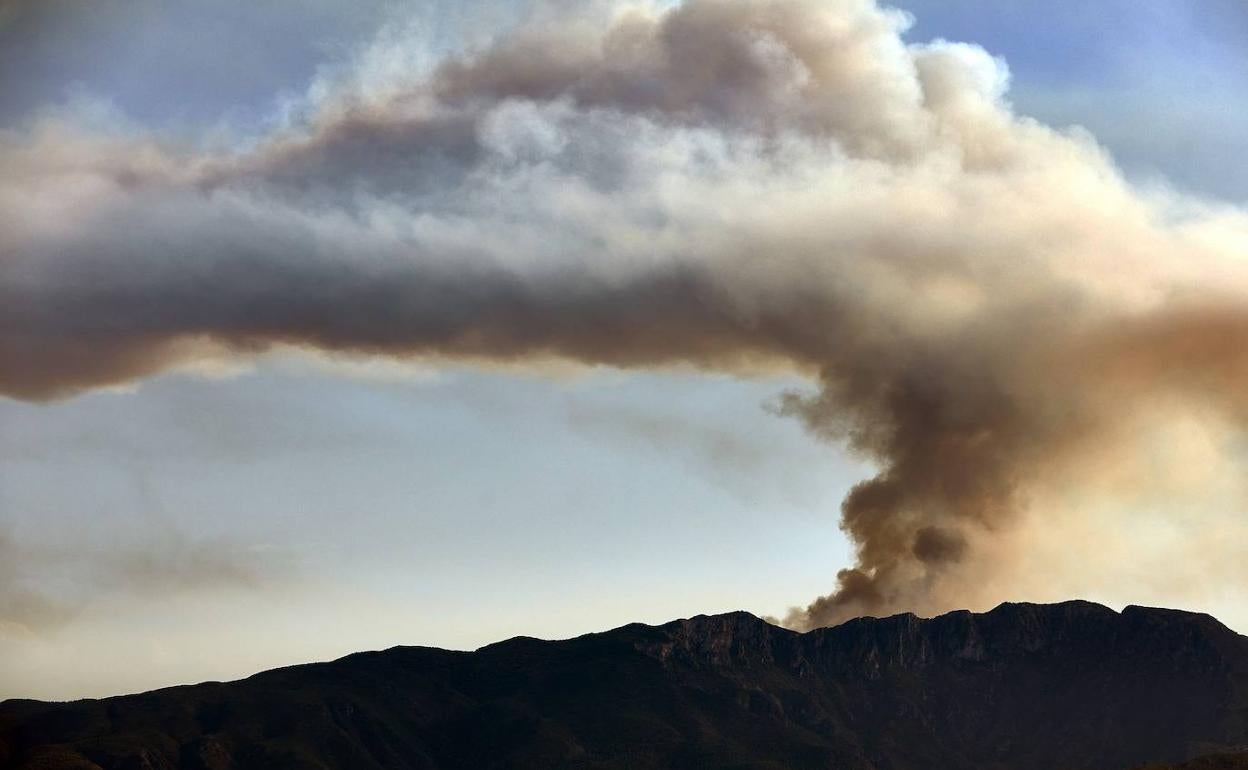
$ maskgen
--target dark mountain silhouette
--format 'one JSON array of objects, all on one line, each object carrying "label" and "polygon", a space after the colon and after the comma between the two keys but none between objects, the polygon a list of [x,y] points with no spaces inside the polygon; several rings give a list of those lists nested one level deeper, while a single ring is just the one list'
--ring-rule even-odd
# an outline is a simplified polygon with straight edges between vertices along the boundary
[{"label": "dark mountain silhouette", "polygon": [[1006,604],[982,615],[961,611],[926,620],[908,614],[879,619],[865,618],[799,635],[744,613],[697,617],[654,627],[636,624],[564,641],[516,638],[469,653],[409,646],[352,655],[333,662],[273,670],[233,683],[208,683],[122,697],[57,704],[13,700],[0,705],[0,768],[196,769],[255,768],[433,769],[544,768],[643,770],[649,768],[904,770],[1120,770],[1148,765],[1150,770],[1210,754],[1183,770],[1221,770],[1248,766],[1235,752],[1248,746],[1248,640],[1206,615],[1131,606],[1119,613],[1094,603],[1070,602],[1053,605]]}]

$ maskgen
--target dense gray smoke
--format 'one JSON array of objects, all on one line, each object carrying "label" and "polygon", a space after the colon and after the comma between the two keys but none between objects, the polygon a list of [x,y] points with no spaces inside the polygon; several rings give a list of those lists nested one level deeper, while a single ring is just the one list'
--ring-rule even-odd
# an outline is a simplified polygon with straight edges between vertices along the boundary
[{"label": "dense gray smoke", "polygon": [[399,82],[325,89],[297,121],[246,147],[208,152],[122,131],[92,132],[52,117],[0,138],[0,392],[21,399],[54,399],[184,366],[293,346],[343,354],[535,365],[558,361],[635,368],[685,366],[743,373],[782,370],[808,375],[815,389],[782,397],[778,408],[873,461],[879,471],[844,500],[842,526],[857,548],[857,565],[841,572],[836,590],[788,618],[794,626],[820,625],[862,613],[941,610],[1009,596],[1027,559],[1025,541],[1035,522],[1059,540],[1070,517],[1036,518],[1037,505],[1057,503],[1055,490],[1097,486],[1103,457],[1138,455],[1142,420],[1190,413],[1233,430],[1247,413],[1242,376],[1248,372],[1248,215],[1172,195],[1133,190],[1090,136],[1046,127],[1010,111],[1006,67],[976,46],[954,43],[907,44],[905,16],[865,0],[689,0],[671,10],[630,7],[555,23],[530,23]]}]

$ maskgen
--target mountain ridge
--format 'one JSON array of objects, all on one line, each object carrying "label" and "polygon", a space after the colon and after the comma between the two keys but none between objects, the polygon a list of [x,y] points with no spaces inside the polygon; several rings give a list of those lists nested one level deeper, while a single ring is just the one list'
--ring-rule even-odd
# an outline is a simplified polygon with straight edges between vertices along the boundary
[{"label": "mountain ridge", "polygon": [[429,768],[845,768],[861,770],[1008,768],[1120,770],[1153,762],[1175,762],[1248,747],[1248,640],[1207,614],[1131,605],[1120,611],[1078,600],[1054,604],[1005,603],[983,614],[960,610],[927,619],[910,613],[860,619],[799,634],[743,612],[693,616],[654,626],[637,623],[559,641],[517,636],[467,652],[404,646],[265,671],[234,682],[205,682],[110,698],[51,703],[19,699],[0,702],[0,769],[29,770],[40,768]]}]

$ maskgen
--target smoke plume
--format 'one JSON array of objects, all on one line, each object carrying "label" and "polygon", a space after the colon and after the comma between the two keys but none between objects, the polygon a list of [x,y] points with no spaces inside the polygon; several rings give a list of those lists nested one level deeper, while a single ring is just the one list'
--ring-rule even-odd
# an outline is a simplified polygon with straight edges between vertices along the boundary
[{"label": "smoke plume", "polygon": [[867,0],[688,0],[675,8],[621,7],[608,14],[526,24],[401,80],[320,90],[299,119],[244,147],[208,150],[123,131],[99,133],[51,116],[0,138],[0,392],[21,399],[55,399],[223,356],[253,356],[288,345],[342,354],[534,365],[555,361],[630,368],[687,367],[742,373],[782,370],[809,376],[812,390],[782,396],[777,409],[873,461],[879,472],[844,499],[842,527],[856,547],[857,564],[840,573],[836,589],[788,618],[794,626],[821,625],[857,614],[967,606],[1007,592],[1026,551],[1019,538],[1038,520],[1052,532],[1072,519],[1038,514],[1038,504],[1059,505],[1060,491],[1094,487],[1104,459],[1138,445],[1141,424],[1191,413],[1234,430],[1248,414],[1242,383],[1248,371],[1248,214],[1169,193],[1134,189],[1088,134],[1047,127],[1011,111],[1006,65],[972,44],[905,42],[908,17]]},{"label": "smoke plume", "polygon": [[5,527],[0,526],[0,642],[52,633],[73,620],[87,606],[103,598],[120,595],[140,596],[147,599],[185,595],[200,591],[251,589],[263,584],[280,582],[294,570],[284,553],[263,552],[234,541],[193,538],[172,529],[146,536],[142,542],[91,547],[80,545],[42,546],[15,540]]}]

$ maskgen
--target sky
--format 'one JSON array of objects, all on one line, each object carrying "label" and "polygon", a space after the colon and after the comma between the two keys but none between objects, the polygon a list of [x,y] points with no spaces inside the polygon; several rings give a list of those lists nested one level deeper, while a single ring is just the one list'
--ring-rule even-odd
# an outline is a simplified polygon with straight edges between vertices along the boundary
[{"label": "sky", "polygon": [[1206,610],[1245,630],[1242,399],[1248,139],[1248,12],[1237,0],[1109,0],[1061,7],[1039,0],[868,3],[864,0],[707,0],[634,7],[608,3],[397,3],[9,0],[0,10],[0,338],[0,697],[75,698],[137,691],[407,643],[467,649],[514,635],[558,637],[740,608],[804,629],[858,614],[988,608],[1002,600],[1090,599]]}]

